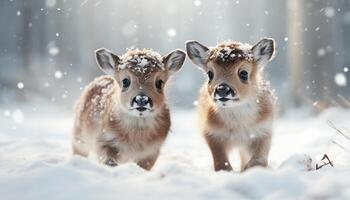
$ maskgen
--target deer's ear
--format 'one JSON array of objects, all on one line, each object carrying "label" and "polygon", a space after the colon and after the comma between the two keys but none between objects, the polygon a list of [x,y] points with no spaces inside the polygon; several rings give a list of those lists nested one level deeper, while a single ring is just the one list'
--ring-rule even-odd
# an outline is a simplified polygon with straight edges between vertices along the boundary
[{"label": "deer's ear", "polygon": [[172,74],[180,70],[183,65],[184,61],[185,61],[186,55],[182,50],[181,50],[178,49],[171,52],[166,56],[163,59],[163,63],[170,73],[171,74]]},{"label": "deer's ear", "polygon": [[110,75],[114,75],[115,71],[120,59],[119,58],[117,55],[113,54],[110,50],[103,48],[99,49],[98,48],[95,52],[95,55],[96,61],[101,70],[105,73]]},{"label": "deer's ear", "polygon": [[270,61],[271,61],[275,52],[275,42],[273,39],[269,38],[263,38],[256,44],[252,47],[252,51],[254,56],[255,61],[259,64],[264,66],[265,65]]},{"label": "deer's ear", "polygon": [[196,41],[187,41],[186,44],[186,48],[187,54],[191,61],[196,65],[205,71],[207,71],[207,68],[206,63],[208,58],[209,52],[209,48],[208,48],[205,46]]}]

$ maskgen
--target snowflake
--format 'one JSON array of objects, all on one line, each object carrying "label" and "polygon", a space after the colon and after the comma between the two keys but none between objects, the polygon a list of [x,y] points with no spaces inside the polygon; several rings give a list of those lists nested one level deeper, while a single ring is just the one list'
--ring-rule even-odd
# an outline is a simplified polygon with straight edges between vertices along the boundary
[{"label": "snowflake", "polygon": [[201,1],[200,0],[196,0],[193,2],[196,7],[202,6],[201,5]]},{"label": "snowflake", "polygon": [[23,89],[24,87],[24,86],[23,82],[18,82],[17,86],[19,89]]},{"label": "snowflake", "polygon": [[321,57],[325,56],[326,52],[327,51],[323,48],[321,48],[317,50],[317,53],[319,57]]},{"label": "snowflake", "polygon": [[4,112],[4,116],[7,117],[8,117],[12,114],[11,113],[9,110],[5,110]]},{"label": "snowflake", "polygon": [[340,87],[343,87],[347,85],[347,81],[346,76],[342,73],[337,73],[334,78],[335,83]]},{"label": "snowflake", "polygon": [[48,48],[48,52],[51,56],[55,56],[59,54],[60,50],[59,49],[56,45],[54,41],[53,41],[49,43],[47,47]]},{"label": "snowflake", "polygon": [[61,79],[63,75],[61,71],[57,70],[54,74],[54,75],[56,79]]},{"label": "snowflake", "polygon": [[168,29],[167,33],[169,37],[175,37],[177,33],[176,34],[176,30],[173,28],[169,28],[171,29]]},{"label": "snowflake", "polygon": [[327,7],[326,9],[325,7],[324,13],[326,17],[330,18],[334,17],[335,13],[335,11],[333,7]]},{"label": "snowflake", "polygon": [[18,124],[23,122],[24,118],[23,112],[21,110],[17,109],[13,111],[12,116],[14,122]]}]

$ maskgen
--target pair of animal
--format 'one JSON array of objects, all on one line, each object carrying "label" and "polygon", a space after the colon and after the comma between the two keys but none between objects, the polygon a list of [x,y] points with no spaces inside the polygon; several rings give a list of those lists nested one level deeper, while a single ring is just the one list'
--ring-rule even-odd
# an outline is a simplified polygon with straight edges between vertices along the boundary
[{"label": "pair of animal", "polygon": [[[106,49],[99,49],[95,51],[97,63],[102,70],[110,76],[99,76],[85,88],[75,107],[75,118],[72,145],[74,154],[87,157],[91,154],[97,156],[98,161],[110,166],[115,166],[127,162],[134,162],[144,169],[149,170],[153,167],[160,153],[160,149],[168,134],[171,124],[169,108],[167,104],[164,90],[168,79],[176,73],[182,66],[186,57],[186,53],[181,50],[175,50],[165,56],[151,50],[129,50],[123,56],[118,56]],[[209,48],[196,41],[187,41],[186,46],[187,54],[190,60],[202,70],[208,77],[200,92],[198,104],[201,131],[211,151],[215,170],[232,170],[228,156],[229,152],[234,148],[238,148],[241,156],[241,169],[245,170],[254,166],[267,166],[272,134],[275,98],[267,82],[263,77],[263,68],[273,57],[275,49],[274,39],[264,38],[254,45],[244,44],[237,42],[223,42],[214,47]]]}]

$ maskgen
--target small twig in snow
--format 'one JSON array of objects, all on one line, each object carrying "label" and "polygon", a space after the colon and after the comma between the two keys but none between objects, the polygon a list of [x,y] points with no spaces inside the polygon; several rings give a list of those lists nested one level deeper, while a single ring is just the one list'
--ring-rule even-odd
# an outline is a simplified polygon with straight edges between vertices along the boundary
[{"label": "small twig in snow", "polygon": [[334,166],[332,162],[327,155],[328,154],[324,154],[323,158],[320,160],[324,163],[322,165],[318,165],[318,163],[316,163],[316,170],[318,170],[327,165],[331,165],[333,168]]}]

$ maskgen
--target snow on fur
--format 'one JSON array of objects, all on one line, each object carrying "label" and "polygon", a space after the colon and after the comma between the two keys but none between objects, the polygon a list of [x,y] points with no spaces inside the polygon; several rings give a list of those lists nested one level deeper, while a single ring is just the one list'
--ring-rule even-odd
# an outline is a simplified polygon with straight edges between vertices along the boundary
[{"label": "snow on fur", "polygon": [[[107,106],[110,102],[110,100],[109,96],[110,96],[114,93],[115,89],[115,80],[107,76],[102,76],[97,78],[86,87],[85,90],[87,90],[90,88],[97,88],[101,91],[97,91],[92,97],[91,100],[91,104],[84,104],[86,105],[90,105],[91,109],[92,107],[90,114],[89,112],[89,117],[94,120],[99,121],[100,119],[103,115],[106,110]],[[103,78],[108,77],[108,79]],[[80,109],[84,109],[86,108],[82,108]]]},{"label": "snow on fur", "polygon": [[239,59],[243,59],[247,61],[252,61],[255,59],[251,50],[252,46],[248,44],[244,43],[237,42],[231,41],[225,41],[210,49],[211,50],[209,58],[210,60],[214,60],[218,59],[222,62],[225,62],[234,60]]},{"label": "snow on fur", "polygon": [[135,50],[130,50],[121,57],[121,64],[119,65],[119,69],[123,69],[127,68],[136,73],[146,74],[154,71],[158,68],[162,69],[160,70],[165,70],[164,66],[162,62],[163,60],[162,56],[158,53],[154,51],[146,49],[141,50],[137,49],[133,49]]}]

